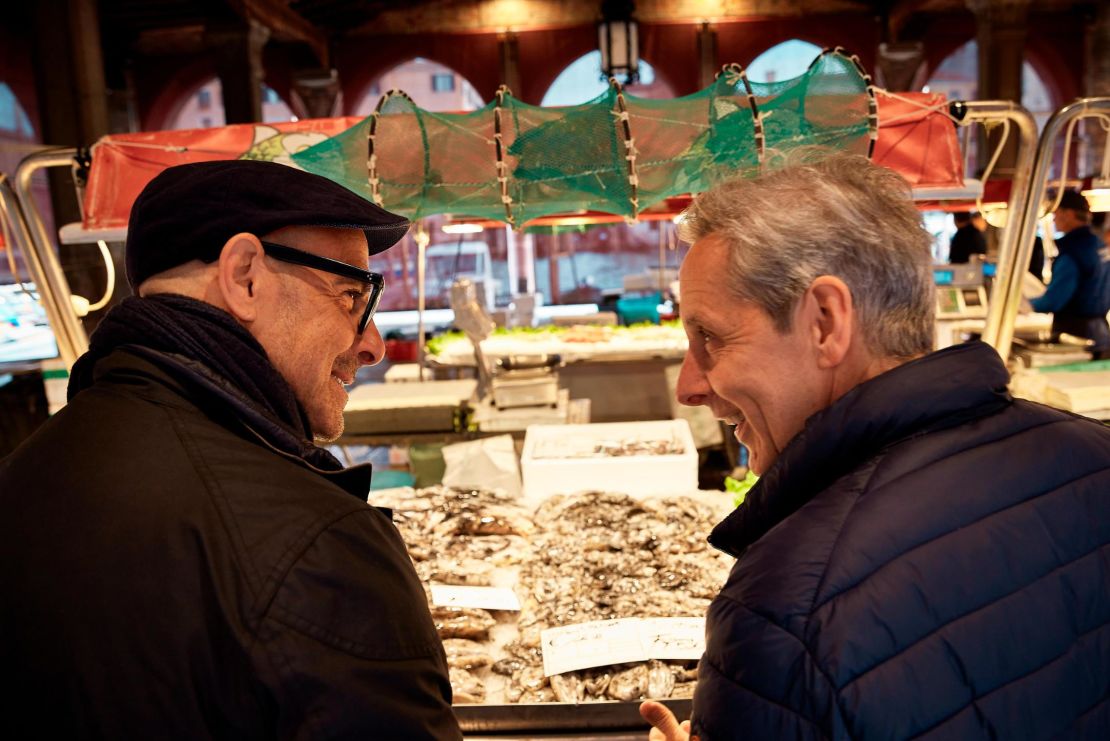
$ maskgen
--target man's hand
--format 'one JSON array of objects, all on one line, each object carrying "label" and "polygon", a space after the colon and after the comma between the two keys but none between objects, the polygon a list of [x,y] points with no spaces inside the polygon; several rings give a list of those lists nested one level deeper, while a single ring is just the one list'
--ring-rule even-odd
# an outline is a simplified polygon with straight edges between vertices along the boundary
[{"label": "man's hand", "polygon": [[698,736],[690,736],[690,721],[686,720],[680,724],[671,710],[661,703],[651,701],[647,701],[641,704],[639,711],[642,717],[653,726],[649,734],[648,741],[698,741]]}]

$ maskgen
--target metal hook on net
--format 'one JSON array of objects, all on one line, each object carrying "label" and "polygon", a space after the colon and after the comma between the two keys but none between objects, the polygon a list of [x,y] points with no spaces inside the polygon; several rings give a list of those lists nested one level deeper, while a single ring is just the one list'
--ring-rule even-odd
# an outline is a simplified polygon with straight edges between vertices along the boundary
[{"label": "metal hook on net", "polygon": [[638,218],[639,207],[638,190],[638,178],[636,166],[636,153],[629,115],[622,85],[615,77],[611,77],[609,81],[610,87],[616,92],[616,107],[612,112],[617,119],[619,129],[624,143],[630,195],[629,199],[632,209],[631,221]]}]

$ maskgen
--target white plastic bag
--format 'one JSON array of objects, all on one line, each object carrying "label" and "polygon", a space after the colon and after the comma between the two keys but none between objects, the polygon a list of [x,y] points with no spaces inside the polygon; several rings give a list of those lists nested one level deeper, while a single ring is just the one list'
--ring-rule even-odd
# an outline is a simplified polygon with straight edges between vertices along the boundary
[{"label": "white plastic bag", "polygon": [[501,489],[513,496],[521,496],[521,479],[518,455],[511,435],[501,435],[444,446],[442,452],[446,467],[442,481],[443,485],[461,488],[474,488]]}]

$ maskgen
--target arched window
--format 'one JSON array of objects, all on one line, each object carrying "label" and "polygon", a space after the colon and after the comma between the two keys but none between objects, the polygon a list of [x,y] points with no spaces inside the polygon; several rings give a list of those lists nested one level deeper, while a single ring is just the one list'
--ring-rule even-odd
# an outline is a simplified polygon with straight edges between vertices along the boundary
[{"label": "arched window", "polygon": [[[971,40],[954,51],[937,66],[924,86],[922,91],[943,93],[949,100],[978,100],[978,50],[976,40]],[[1024,60],[1022,74],[1022,104],[1033,116],[1039,131],[1043,128],[1048,119],[1057,106],[1048,87],[1036,69],[1029,61]],[[974,170],[978,157],[979,137],[973,136],[967,139],[966,161],[971,164],[969,169]],[[1062,157],[1062,151],[1057,151],[1055,158],[1058,162]],[[1058,150],[1062,150],[1062,144],[1058,141]]]},{"label": "arched window", "polygon": [[[5,145],[0,147],[0,172],[13,176],[20,161],[33,150],[31,144],[38,141],[34,128],[24,108],[12,88],[6,83],[0,81],[0,142]],[[36,183],[41,180],[36,177]]]},{"label": "arched window", "polygon": [[[193,93],[180,108],[168,128],[177,129],[207,128],[226,125],[226,118],[222,98],[222,86],[218,78],[210,78]],[[287,103],[272,88],[264,85],[262,97],[262,123],[276,123],[297,120]]]},{"label": "arched window", "polygon": [[[606,91],[608,84],[602,77],[600,51],[593,51],[579,58],[566,67],[557,77],[545,94],[541,102],[542,106],[565,106],[582,104],[597,97]],[[627,92],[638,97],[661,99],[674,98],[674,93],[670,86],[658,76],[651,64],[641,58],[640,63],[640,79],[638,83],[624,86]]]},{"label": "arched window", "polygon": [[0,83],[0,135],[30,140],[34,138],[34,129],[25,111],[12,90],[7,83]]},{"label": "arched window", "polygon": [[791,79],[802,75],[822,50],[820,46],[798,39],[792,39],[780,43],[768,49],[755,58],[746,69],[747,78],[753,82],[770,83]]},{"label": "arched window", "polygon": [[1022,81],[1022,105],[1030,111],[1037,122],[1039,132],[1043,129],[1052,113],[1058,106],[1054,103],[1053,96],[1044,80],[1032,63],[1026,60],[1023,64]]},{"label": "arched window", "polygon": [[[0,82],[0,172],[13,177],[22,159],[36,150],[41,140],[27,112],[12,87],[7,82]],[[51,206],[45,173],[40,173],[32,179],[32,189],[48,223],[48,230],[52,228]],[[0,250],[0,284],[6,281],[4,277],[7,273],[7,256]],[[4,236],[0,235],[0,245]],[[16,259],[21,259],[17,253]]]},{"label": "arched window", "polygon": [[371,114],[383,93],[394,89],[404,91],[417,105],[426,110],[441,112],[461,112],[475,110],[483,106],[484,102],[470,82],[451,68],[428,59],[418,57],[394,67],[384,73],[369,85],[362,97],[352,109],[352,116],[367,116]]},{"label": "arched window", "polygon": [[[947,56],[933,73],[924,87],[923,91],[944,93],[949,100],[978,100],[978,50],[976,40],[971,40]],[[1022,105],[1031,112],[1040,130],[1057,105],[1049,88],[1033,64],[1025,59],[1022,71]]]}]

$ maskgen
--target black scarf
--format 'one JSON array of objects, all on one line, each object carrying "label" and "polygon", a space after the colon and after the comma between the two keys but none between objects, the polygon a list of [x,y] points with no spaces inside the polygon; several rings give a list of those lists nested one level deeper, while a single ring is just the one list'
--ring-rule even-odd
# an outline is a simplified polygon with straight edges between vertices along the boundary
[{"label": "black scarf", "polygon": [[204,390],[230,405],[241,420],[277,449],[298,457],[323,470],[336,470],[343,467],[332,455],[312,443],[309,423],[292,389],[271,363],[264,349],[252,335],[229,314],[207,303],[179,295],[160,294],[149,297],[128,297],[111,310],[91,337],[90,348],[73,366],[68,392],[70,399],[93,383],[95,363],[118,349],[123,349],[150,361],[179,381]]}]

